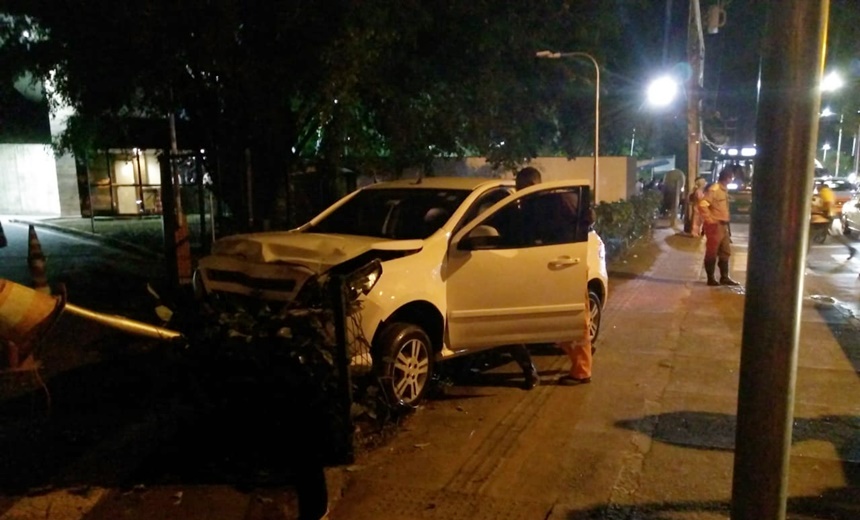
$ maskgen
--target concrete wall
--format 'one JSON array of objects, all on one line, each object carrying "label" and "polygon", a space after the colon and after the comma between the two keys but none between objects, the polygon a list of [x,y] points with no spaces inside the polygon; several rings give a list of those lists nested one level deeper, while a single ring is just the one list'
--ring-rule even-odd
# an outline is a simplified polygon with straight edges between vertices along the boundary
[{"label": "concrete wall", "polygon": [[[611,202],[627,198],[635,193],[636,175],[636,159],[628,156],[612,157],[600,157],[598,165],[598,196],[600,201]],[[593,158],[589,157],[570,159],[562,157],[540,157],[532,160],[527,164],[537,168],[541,171],[543,180],[548,181],[553,180],[576,179],[587,180],[591,186],[593,177]],[[458,161],[439,161],[434,164],[434,174],[439,175],[494,177],[512,178],[517,170],[495,169],[484,158],[474,157]]]},{"label": "concrete wall", "polygon": [[82,217],[80,200],[76,166],[74,157],[68,153],[56,158],[57,179],[60,203],[61,216],[66,217]]},{"label": "concrete wall", "polygon": [[0,144],[0,214],[12,215],[57,216],[61,214],[56,164],[53,152],[48,145],[34,144]]}]

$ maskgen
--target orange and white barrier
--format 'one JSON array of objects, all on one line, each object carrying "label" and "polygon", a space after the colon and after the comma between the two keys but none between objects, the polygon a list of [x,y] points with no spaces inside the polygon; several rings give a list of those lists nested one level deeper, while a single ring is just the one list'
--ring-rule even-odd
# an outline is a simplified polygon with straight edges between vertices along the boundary
[{"label": "orange and white barrier", "polygon": [[95,312],[66,302],[65,296],[52,296],[37,290],[0,278],[0,345],[6,344],[6,354],[11,368],[15,368],[14,362],[27,358],[41,339],[64,311],[91,321],[132,334],[169,342],[184,342],[184,336],[179,332],[119,316]]},{"label": "orange and white barrier", "polygon": [[15,342],[20,346],[37,340],[46,331],[59,315],[64,305],[63,299],[59,297],[54,297],[4,279],[0,279],[0,338]]},{"label": "orange and white barrier", "polygon": [[24,286],[0,278],[0,340],[4,340],[8,367],[15,370],[25,360],[29,358],[38,342],[56,321],[63,309],[64,301],[62,297],[54,297]]}]

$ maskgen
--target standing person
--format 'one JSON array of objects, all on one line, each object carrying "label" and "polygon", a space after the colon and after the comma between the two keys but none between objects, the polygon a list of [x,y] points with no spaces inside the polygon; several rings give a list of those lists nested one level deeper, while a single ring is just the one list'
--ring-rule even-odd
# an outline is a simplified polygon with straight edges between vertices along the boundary
[{"label": "standing person", "polygon": [[662,187],[664,199],[664,203],[670,220],[670,226],[674,228],[677,223],[681,195],[684,190],[685,178],[684,173],[678,169],[672,169],[665,174],[663,181]]},{"label": "standing person", "polygon": [[[517,344],[503,347],[515,361],[523,372],[524,382],[524,388],[528,390],[532,389],[540,384],[540,376],[533,362],[530,352],[524,344]],[[518,172],[515,177],[516,189],[520,190],[541,182],[542,180],[540,171],[533,167],[525,167]]]},{"label": "standing person", "polygon": [[[699,202],[699,207],[704,223],[703,227],[706,238],[706,250],[704,260],[704,266],[707,277],[707,285],[712,286],[726,285],[735,286],[741,285],[729,277],[729,259],[731,255],[730,228],[729,229],[730,216],[727,185],[733,180],[735,173],[735,166],[728,166],[720,172],[717,183],[711,184],[705,191],[705,195]],[[719,266],[720,274],[719,282],[715,277],[715,266]]]},{"label": "standing person", "polygon": [[[821,187],[819,188],[818,193],[820,200],[820,208],[822,213],[829,223],[829,229],[833,229],[833,222],[835,218],[834,209],[836,202],[836,197],[834,192],[826,183],[822,183]],[[842,233],[838,232],[833,235],[835,239],[844,245],[847,249],[849,254],[848,258],[849,260],[855,256],[857,251],[846,239]]]},{"label": "standing person", "polygon": [[707,183],[705,179],[700,177],[695,181],[694,188],[689,199],[693,214],[692,217],[692,222],[691,233],[693,237],[699,237],[703,236],[703,217],[699,207],[699,202],[704,198],[705,192],[705,188]]},{"label": "standing person", "polygon": [[[589,332],[590,326],[590,310],[585,307],[586,321],[584,340],[558,343],[557,346],[566,353],[571,362],[571,367],[568,374],[563,376],[558,380],[558,384],[567,386],[591,383],[592,349]],[[541,174],[536,168],[526,167],[519,171],[516,177],[516,189],[520,190],[538,183],[542,181]],[[573,199],[564,201],[572,207],[577,207],[579,202]],[[586,293],[585,301],[588,306],[589,300]],[[520,346],[522,350],[528,353],[524,346]]]}]

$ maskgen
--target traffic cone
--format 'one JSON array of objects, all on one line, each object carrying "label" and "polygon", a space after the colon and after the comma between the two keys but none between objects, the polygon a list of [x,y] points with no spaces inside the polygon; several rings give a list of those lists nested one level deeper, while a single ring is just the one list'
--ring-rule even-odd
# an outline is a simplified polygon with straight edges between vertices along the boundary
[{"label": "traffic cone", "polygon": [[3,230],[2,223],[2,221],[0,221],[0,248],[6,247],[8,244],[7,239]]},{"label": "traffic cone", "polygon": [[34,289],[40,292],[47,294],[51,293],[47,278],[46,267],[46,258],[43,253],[34,226],[30,224],[29,228],[28,249],[28,254],[27,261]]}]

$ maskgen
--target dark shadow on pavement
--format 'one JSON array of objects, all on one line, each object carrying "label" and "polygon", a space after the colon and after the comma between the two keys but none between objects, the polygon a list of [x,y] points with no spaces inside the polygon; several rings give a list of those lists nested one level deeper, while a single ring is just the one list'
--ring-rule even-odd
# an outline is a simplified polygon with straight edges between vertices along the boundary
[{"label": "dark shadow on pavement", "polygon": [[815,300],[815,307],[824,320],[833,336],[858,375],[860,375],[860,319],[852,314],[850,310],[829,299]]},{"label": "dark shadow on pavement", "polygon": [[221,484],[244,488],[295,485],[305,472],[309,460],[319,467],[317,455],[310,455],[332,444],[329,436],[318,427],[320,420],[302,412],[304,408],[255,380],[246,380],[244,386],[224,382],[216,399],[209,391],[201,390],[200,379],[166,344],[131,344],[113,343],[100,346],[116,354],[54,375],[46,381],[51,400],[48,408],[43,389],[33,385],[31,391],[12,396],[0,396],[0,468],[0,495],[38,494],[62,487],[105,487],[125,489],[162,484]]},{"label": "dark shadow on pavement", "polygon": [[[833,445],[841,460],[847,485],[842,488],[831,488],[820,496],[789,497],[788,502],[788,518],[823,518],[841,520],[857,519],[860,508],[860,423],[860,416],[823,416],[816,418],[795,418],[792,442],[815,441],[825,441]],[[733,451],[736,420],[734,415],[692,411],[660,414],[615,422],[616,426],[648,435],[654,440],[668,444],[702,450]],[[678,502],[652,503],[620,508],[619,516],[614,516],[619,508],[609,505],[568,515],[568,519],[616,518],[670,519],[672,512],[684,511],[707,512],[729,512],[729,502]]]}]

